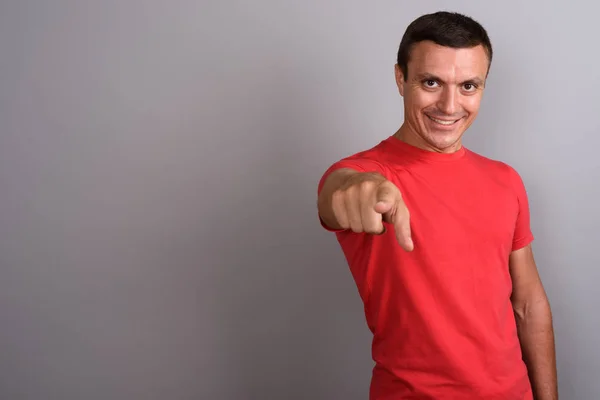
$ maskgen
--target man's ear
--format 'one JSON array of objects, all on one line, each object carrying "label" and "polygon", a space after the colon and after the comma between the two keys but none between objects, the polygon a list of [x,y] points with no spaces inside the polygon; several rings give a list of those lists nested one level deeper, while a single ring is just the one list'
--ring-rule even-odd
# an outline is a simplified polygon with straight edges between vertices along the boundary
[{"label": "man's ear", "polygon": [[401,96],[404,96],[404,85],[405,81],[404,79],[404,75],[400,68],[398,64],[395,64],[395,77],[399,92]]}]

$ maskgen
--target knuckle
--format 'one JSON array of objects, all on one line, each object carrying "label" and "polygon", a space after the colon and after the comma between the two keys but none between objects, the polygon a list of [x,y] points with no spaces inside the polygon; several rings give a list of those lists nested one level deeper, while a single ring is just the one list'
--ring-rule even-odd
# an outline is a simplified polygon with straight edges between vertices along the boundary
[{"label": "knuckle", "polygon": [[358,198],[360,193],[360,188],[356,185],[355,185],[348,187],[343,193],[344,198],[347,202],[349,201],[353,201]]},{"label": "knuckle", "polygon": [[350,225],[352,231],[356,233],[361,233],[363,232],[363,228],[361,224],[355,222],[351,222]]},{"label": "knuckle", "polygon": [[369,227],[369,229],[365,229],[366,232],[370,234],[374,234],[377,235],[382,233],[383,229],[383,227],[381,226],[376,225]]},{"label": "knuckle", "polygon": [[348,224],[347,219],[343,210],[334,208],[333,211],[335,217],[338,223],[343,229],[347,229],[349,227]]},{"label": "knuckle", "polygon": [[365,180],[360,183],[360,185],[361,187],[366,188],[372,187],[376,184],[371,180]]},{"label": "knuckle", "polygon": [[372,233],[375,231],[375,227],[373,223],[363,223],[363,228],[364,232],[368,233]]},{"label": "knuckle", "polygon": [[344,196],[344,192],[339,190],[336,190],[332,195],[332,201],[335,203],[341,203]]},{"label": "knuckle", "polygon": [[377,183],[373,181],[362,181],[360,185],[360,189],[362,193],[367,194],[372,192],[376,189],[377,185]]},{"label": "knuckle", "polygon": [[365,232],[373,234],[377,234],[381,232],[383,228],[382,217],[383,216],[370,212],[363,215],[363,223]]}]

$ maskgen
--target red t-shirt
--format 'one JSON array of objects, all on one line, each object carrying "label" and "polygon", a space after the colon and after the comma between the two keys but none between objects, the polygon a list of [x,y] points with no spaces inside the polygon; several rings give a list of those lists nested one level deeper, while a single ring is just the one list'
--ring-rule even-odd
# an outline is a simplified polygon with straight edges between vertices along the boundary
[{"label": "red t-shirt", "polygon": [[372,355],[375,362],[370,389],[370,400],[425,399],[443,399],[528,400],[533,398],[522,354],[510,298],[512,286],[509,270],[509,253],[532,242],[528,201],[522,180],[515,170],[506,164],[483,157],[465,148],[451,154],[434,153],[411,146],[391,136],[374,147],[337,162],[326,171],[319,184],[319,192],[327,175],[337,168],[350,168],[364,172],[379,172],[399,188],[410,211],[412,235],[415,247],[412,252],[405,252],[397,242],[391,225],[383,235],[360,234],[349,231],[335,231],[363,301],[367,324],[373,334]]}]

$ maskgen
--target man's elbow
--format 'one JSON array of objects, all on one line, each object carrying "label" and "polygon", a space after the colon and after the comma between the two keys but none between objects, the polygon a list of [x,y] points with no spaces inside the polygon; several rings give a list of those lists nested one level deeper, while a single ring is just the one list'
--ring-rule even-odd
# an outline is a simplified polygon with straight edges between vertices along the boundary
[{"label": "man's elbow", "polygon": [[518,324],[531,322],[534,323],[552,323],[552,313],[549,301],[543,290],[527,298],[512,302],[515,316]]}]

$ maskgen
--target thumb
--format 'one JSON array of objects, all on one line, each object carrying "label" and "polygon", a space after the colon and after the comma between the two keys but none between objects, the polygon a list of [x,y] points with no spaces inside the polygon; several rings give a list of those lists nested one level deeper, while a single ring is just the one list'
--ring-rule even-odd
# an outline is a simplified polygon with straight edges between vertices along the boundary
[{"label": "thumb", "polygon": [[375,204],[374,209],[377,213],[381,214],[385,214],[392,210],[394,203],[390,202],[391,201],[380,200]]},{"label": "thumb", "polygon": [[375,197],[375,204],[374,209],[377,213],[384,214],[390,212],[394,207],[398,201],[400,196],[398,190],[394,187],[389,184],[389,182],[384,182],[378,187]]}]

